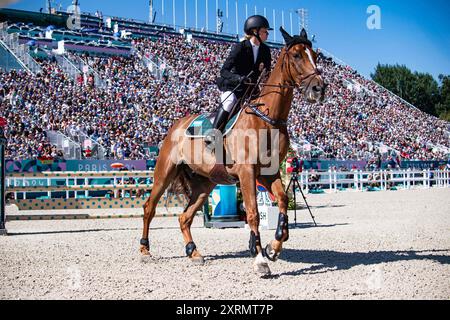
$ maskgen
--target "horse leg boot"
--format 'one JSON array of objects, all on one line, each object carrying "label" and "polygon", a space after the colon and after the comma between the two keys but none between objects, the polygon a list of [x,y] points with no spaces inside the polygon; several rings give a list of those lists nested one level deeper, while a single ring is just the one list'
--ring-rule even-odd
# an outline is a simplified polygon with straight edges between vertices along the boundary
[{"label": "horse leg boot", "polygon": [[256,195],[256,185],[255,181],[254,170],[250,169],[245,171],[245,173],[239,175],[240,183],[246,210],[247,220],[251,230],[250,247],[252,253],[255,257],[253,265],[254,271],[265,275],[267,275],[271,273],[267,262],[264,256],[260,238],[259,227],[259,215],[257,210]]},{"label": "horse leg boot", "polygon": [[204,260],[197,248],[192,238],[190,229],[197,210],[204,204],[215,185],[205,178],[202,178],[201,181],[194,181],[191,183],[192,189],[192,195],[190,199],[189,203],[186,209],[183,214],[179,216],[180,229],[181,229],[186,247],[186,254],[191,260],[195,264],[203,264]]},{"label": "horse leg boot", "polygon": [[275,240],[271,241],[264,249],[265,256],[272,261],[276,261],[281,253],[282,249],[282,244],[289,239],[288,216],[287,214],[288,198],[285,191],[279,174],[275,175],[277,176],[272,177],[268,177],[262,176],[257,179],[267,190],[271,190],[277,200],[280,212],[278,220],[277,228],[275,234]]}]

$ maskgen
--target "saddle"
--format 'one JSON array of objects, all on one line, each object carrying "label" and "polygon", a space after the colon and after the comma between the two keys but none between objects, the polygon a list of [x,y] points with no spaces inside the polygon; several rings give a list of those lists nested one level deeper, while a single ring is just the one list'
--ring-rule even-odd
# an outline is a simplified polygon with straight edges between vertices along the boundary
[{"label": "saddle", "polygon": [[[186,137],[193,138],[205,138],[209,130],[210,130],[214,127],[212,125],[216,116],[212,113],[208,114],[199,115],[195,117],[187,128],[185,132]],[[213,168],[210,173],[210,177],[209,178],[213,183],[223,185],[232,185],[237,183],[239,181],[237,179],[229,175],[223,163],[217,163]],[[242,109],[226,123],[224,130],[223,137],[225,137],[230,134],[238,119],[242,111]]]},{"label": "saddle", "polygon": [[[193,120],[185,131],[185,135],[190,138],[204,138],[210,129],[211,130],[213,128],[212,125],[214,121],[215,117],[213,113],[208,114],[199,115],[195,118]],[[230,119],[225,126],[223,137],[227,136],[232,130],[236,123],[242,111],[241,109],[237,114]]]}]

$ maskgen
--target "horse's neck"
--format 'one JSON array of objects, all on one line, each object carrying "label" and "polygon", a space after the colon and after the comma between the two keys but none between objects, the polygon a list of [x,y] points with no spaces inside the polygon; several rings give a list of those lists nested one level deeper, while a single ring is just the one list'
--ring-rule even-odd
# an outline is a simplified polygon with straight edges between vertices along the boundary
[{"label": "horse's neck", "polygon": [[293,98],[293,88],[289,87],[284,88],[275,86],[282,85],[290,85],[285,81],[285,77],[283,74],[283,61],[285,53],[283,50],[266,84],[273,86],[264,86],[257,103],[264,103],[269,113],[269,117],[275,120],[280,120],[287,121]]}]

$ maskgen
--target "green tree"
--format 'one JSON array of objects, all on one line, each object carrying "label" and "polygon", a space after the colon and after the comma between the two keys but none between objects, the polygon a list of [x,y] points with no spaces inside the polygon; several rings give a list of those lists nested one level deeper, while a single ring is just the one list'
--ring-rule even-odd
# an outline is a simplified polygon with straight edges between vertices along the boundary
[{"label": "green tree", "polygon": [[439,105],[442,101],[441,92],[438,82],[428,73],[424,73],[412,72],[410,69],[403,65],[384,65],[378,64],[373,75],[371,74],[372,79],[381,85],[417,107],[421,110],[432,115],[437,116],[438,114],[437,108],[443,109],[443,107]]},{"label": "green tree", "polygon": [[415,78],[414,80],[413,87],[411,91],[412,95],[409,99],[409,102],[416,106],[421,110],[431,115],[438,116],[436,112],[436,104],[438,104],[440,100],[439,87],[437,82],[430,74],[420,73],[414,73]]},{"label": "green tree", "polygon": [[375,70],[375,74],[370,74],[373,80],[386,88],[409,102],[409,100],[413,94],[412,92],[414,80],[414,75],[406,66],[396,65],[392,66],[388,65],[384,65],[378,64]]},{"label": "green tree", "polygon": [[440,99],[437,105],[436,106],[436,110],[442,120],[450,121],[450,77],[449,75],[445,76],[440,74],[439,78],[441,85],[439,91]]}]

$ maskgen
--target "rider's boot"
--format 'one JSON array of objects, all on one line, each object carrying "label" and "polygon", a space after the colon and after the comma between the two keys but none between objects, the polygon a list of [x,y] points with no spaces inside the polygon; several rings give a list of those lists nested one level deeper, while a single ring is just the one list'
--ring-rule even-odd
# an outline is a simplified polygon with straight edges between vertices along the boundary
[{"label": "rider's boot", "polygon": [[223,134],[223,130],[226,124],[226,120],[227,120],[229,116],[229,112],[223,109],[222,104],[218,109],[217,113],[212,126],[212,130],[205,136],[205,143],[211,147],[215,140],[215,137],[214,130],[218,130],[222,132]]}]

